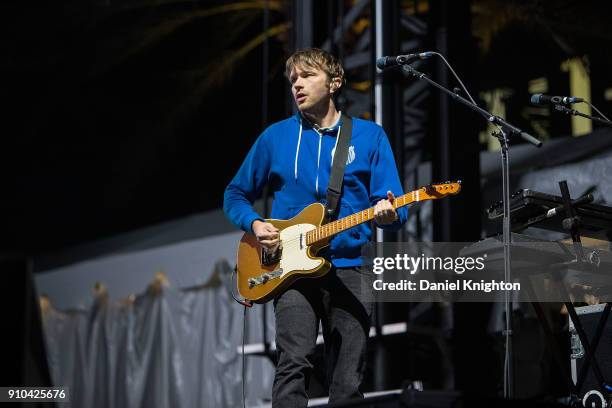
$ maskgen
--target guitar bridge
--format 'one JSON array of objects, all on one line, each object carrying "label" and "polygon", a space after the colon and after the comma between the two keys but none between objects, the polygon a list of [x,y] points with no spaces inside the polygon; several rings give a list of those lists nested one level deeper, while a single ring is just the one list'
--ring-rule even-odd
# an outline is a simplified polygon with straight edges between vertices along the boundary
[{"label": "guitar bridge", "polygon": [[273,252],[269,252],[264,248],[261,249],[260,257],[260,261],[262,266],[271,266],[279,262],[280,262],[282,253],[282,246],[279,245],[277,249]]}]

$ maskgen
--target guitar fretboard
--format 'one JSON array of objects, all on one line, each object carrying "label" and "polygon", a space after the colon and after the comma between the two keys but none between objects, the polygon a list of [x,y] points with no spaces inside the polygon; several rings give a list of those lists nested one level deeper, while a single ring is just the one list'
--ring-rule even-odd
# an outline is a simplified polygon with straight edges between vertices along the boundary
[{"label": "guitar fretboard", "polygon": [[[329,223],[310,231],[306,235],[306,241],[307,245],[311,245],[315,243],[326,239],[334,235],[365,222],[371,221],[374,217],[374,207],[372,207],[343,218]],[[392,206],[397,209],[412,203],[421,201],[434,199],[458,192],[457,183],[452,184],[442,185],[442,189],[438,186],[433,186],[429,188],[425,187],[419,189],[395,198]],[[443,191],[450,189],[455,191]]]}]

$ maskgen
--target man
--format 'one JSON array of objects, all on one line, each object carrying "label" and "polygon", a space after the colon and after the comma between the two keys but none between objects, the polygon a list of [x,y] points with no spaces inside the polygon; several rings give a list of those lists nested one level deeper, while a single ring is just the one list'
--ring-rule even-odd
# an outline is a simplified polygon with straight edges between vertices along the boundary
[{"label": "man", "polygon": [[[325,203],[333,156],[343,121],[333,99],[344,82],[344,70],[335,57],[320,49],[307,49],[295,53],[287,60],[285,74],[289,81],[298,112],[295,116],[271,125],[258,138],[238,172],[225,190],[224,210],[230,220],[244,231],[254,234],[264,249],[273,251],[279,244],[279,231],[253,210],[252,204],[267,182],[274,194],[271,218],[290,219],[312,202]],[[362,224],[337,235],[323,254],[335,267],[320,279],[301,279],[274,300],[278,360],[273,390],[273,407],[307,407],[306,391],[320,322],[323,328],[326,351],[330,401],[363,396],[359,388],[365,368],[366,346],[370,326],[371,300],[364,297],[360,282],[365,273],[361,268],[361,246],[371,240],[372,232],[370,224]],[[353,125],[338,212],[338,219],[375,205],[375,222],[383,228],[398,229],[407,218],[407,210],[403,208],[396,211],[392,205],[395,195],[403,194],[390,145],[382,128],[374,123],[352,117]]]}]

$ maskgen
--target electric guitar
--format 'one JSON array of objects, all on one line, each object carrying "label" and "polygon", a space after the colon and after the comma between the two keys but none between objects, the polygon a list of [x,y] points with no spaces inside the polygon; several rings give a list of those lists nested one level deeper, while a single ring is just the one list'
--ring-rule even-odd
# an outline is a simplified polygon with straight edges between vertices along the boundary
[{"label": "electric guitar", "polygon": [[[255,236],[246,232],[240,241],[237,254],[237,287],[241,296],[255,303],[266,303],[284,291],[297,279],[306,277],[313,278],[324,276],[333,266],[328,260],[316,256],[321,249],[329,245],[331,238],[337,234],[374,218],[374,207],[369,208],[351,215],[323,225],[325,214],[325,207],[319,203],[313,203],[289,220],[266,219],[280,231],[280,243],[277,250],[273,253],[265,250],[259,245]],[[461,186],[461,181],[426,186],[395,198],[392,206],[396,209],[417,202],[438,199],[459,193]]]}]

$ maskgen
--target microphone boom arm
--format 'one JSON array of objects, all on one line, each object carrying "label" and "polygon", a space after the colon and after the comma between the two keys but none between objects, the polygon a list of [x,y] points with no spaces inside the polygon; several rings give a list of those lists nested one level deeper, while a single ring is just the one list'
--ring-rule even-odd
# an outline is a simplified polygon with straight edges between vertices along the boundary
[{"label": "microphone boom arm", "polygon": [[505,121],[503,118],[493,115],[489,112],[459,95],[449,90],[443,86],[432,80],[422,72],[418,71],[409,65],[404,65],[403,68],[405,71],[419,79],[423,79],[431,85],[442,91],[450,96],[455,100],[473,110],[481,114],[490,123],[500,126],[503,130],[509,134],[516,134],[526,141],[540,148],[542,144],[540,140]]},{"label": "microphone boom arm", "polygon": [[[448,89],[427,77],[424,73],[420,72],[405,64],[403,69],[412,75],[427,82],[448,95],[453,99],[482,115],[487,121],[500,127],[500,131],[491,133],[500,141],[502,165],[502,200],[504,209],[503,226],[504,260],[504,279],[507,283],[512,281],[511,268],[511,245],[510,200],[509,138],[509,134],[517,134],[530,143],[538,147],[542,145],[541,141],[507,122],[503,118],[493,115],[489,112]],[[505,323],[504,328],[505,348],[504,373],[504,398],[514,398],[514,369],[512,347],[512,299],[507,291],[504,297]]]},{"label": "microphone boom arm", "polygon": [[606,126],[612,127],[612,122],[607,120],[590,115],[580,112],[575,109],[571,109],[565,106],[558,104],[554,104],[555,110],[556,110],[566,114],[571,115],[583,117]]}]

